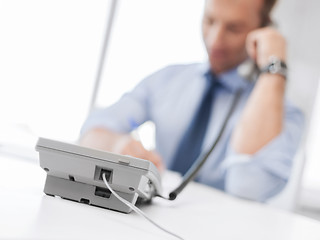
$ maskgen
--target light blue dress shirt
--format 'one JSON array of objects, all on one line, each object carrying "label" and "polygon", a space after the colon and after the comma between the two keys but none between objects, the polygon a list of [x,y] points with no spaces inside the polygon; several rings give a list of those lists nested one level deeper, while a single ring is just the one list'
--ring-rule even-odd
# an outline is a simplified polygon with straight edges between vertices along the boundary
[{"label": "light blue dress shirt", "polygon": [[[285,105],[284,124],[282,133],[253,155],[245,155],[235,152],[230,145],[231,134],[241,115],[243,109],[254,86],[254,81],[249,81],[239,76],[236,68],[218,76],[220,84],[216,87],[210,120],[202,148],[203,151],[207,151],[216,138],[238,89],[244,89],[241,97],[228,123],[225,131],[220,141],[196,177],[196,181],[206,184],[236,196],[262,202],[280,192],[285,186],[290,175],[293,159],[301,138],[304,120],[303,115],[298,109],[286,101]],[[201,100],[206,84],[205,74],[209,69],[209,65],[206,63],[200,64],[176,65],[167,67],[146,78],[129,93],[124,94],[118,102],[108,108],[95,112],[88,117],[82,129],[82,134],[94,127],[104,127],[118,132],[127,133],[132,130],[132,121],[139,125],[147,121],[154,121],[156,128],[156,150],[162,157],[166,166],[170,169],[176,149],[184,133],[188,127]]]}]

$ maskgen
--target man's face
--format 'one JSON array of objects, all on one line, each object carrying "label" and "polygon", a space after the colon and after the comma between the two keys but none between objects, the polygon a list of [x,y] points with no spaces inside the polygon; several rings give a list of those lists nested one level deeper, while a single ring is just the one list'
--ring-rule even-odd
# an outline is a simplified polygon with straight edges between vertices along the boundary
[{"label": "man's face", "polygon": [[263,0],[207,0],[206,2],[202,25],[203,37],[212,70],[218,74],[231,69],[239,64],[247,58],[246,47],[245,48],[247,34],[261,25],[260,13],[263,5]]}]

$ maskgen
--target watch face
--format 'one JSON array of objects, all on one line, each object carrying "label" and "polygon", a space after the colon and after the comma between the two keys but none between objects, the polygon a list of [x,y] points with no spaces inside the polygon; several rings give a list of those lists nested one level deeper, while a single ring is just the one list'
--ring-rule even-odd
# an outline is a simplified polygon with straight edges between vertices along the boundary
[{"label": "watch face", "polygon": [[280,59],[279,59],[276,57],[272,57],[270,60],[269,72],[273,74],[279,73],[281,70],[281,63]]},{"label": "watch face", "polygon": [[278,62],[274,62],[270,65],[269,69],[270,73],[274,74],[279,73],[281,69],[281,65],[280,61],[276,61]]},{"label": "watch face", "polygon": [[287,76],[287,66],[285,62],[281,61],[278,57],[272,56],[269,61],[270,61],[269,65],[261,69],[261,73],[265,73],[278,74],[284,77],[285,79]]}]

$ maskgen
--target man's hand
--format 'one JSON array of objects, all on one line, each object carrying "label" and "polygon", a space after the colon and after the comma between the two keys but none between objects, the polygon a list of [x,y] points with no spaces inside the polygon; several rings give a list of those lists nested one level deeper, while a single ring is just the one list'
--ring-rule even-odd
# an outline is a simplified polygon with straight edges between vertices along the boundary
[{"label": "man's hand", "polygon": [[80,144],[84,146],[102,150],[112,152],[118,154],[124,155],[128,155],[139,158],[148,160],[154,163],[159,170],[163,170],[164,168],[163,162],[160,156],[155,152],[146,150],[141,143],[142,142],[137,141],[127,134],[122,134],[111,131],[106,129],[101,128],[97,128],[91,130],[83,136],[80,140]]},{"label": "man's hand", "polygon": [[248,34],[247,39],[246,45],[249,56],[256,62],[260,69],[266,66],[269,62],[271,56],[277,56],[281,61],[286,61],[286,41],[284,37],[275,29],[271,27],[266,27],[255,30]]},{"label": "man's hand", "polygon": [[157,168],[162,171],[164,168],[162,160],[160,156],[160,155],[153,151],[149,151],[144,148],[140,141],[134,140],[131,136],[127,135],[128,136],[123,136],[123,139],[115,145],[115,149],[113,149],[113,152],[118,153],[124,155],[128,155],[139,158],[148,160],[154,163]]}]

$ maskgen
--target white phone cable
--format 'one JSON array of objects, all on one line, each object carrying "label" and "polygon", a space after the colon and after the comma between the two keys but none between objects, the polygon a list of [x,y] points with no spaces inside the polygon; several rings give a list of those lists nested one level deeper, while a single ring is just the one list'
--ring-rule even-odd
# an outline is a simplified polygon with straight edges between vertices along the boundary
[{"label": "white phone cable", "polygon": [[150,218],[141,210],[137,207],[131,203],[124,199],[120,196],[111,188],[106,179],[105,174],[104,172],[102,175],[102,177],[104,182],[107,187],[114,196],[123,203],[129,207],[138,214],[147,220],[155,226],[168,234],[169,234],[179,239],[183,240],[183,238],[179,236],[168,230],[167,230],[156,223]]}]

